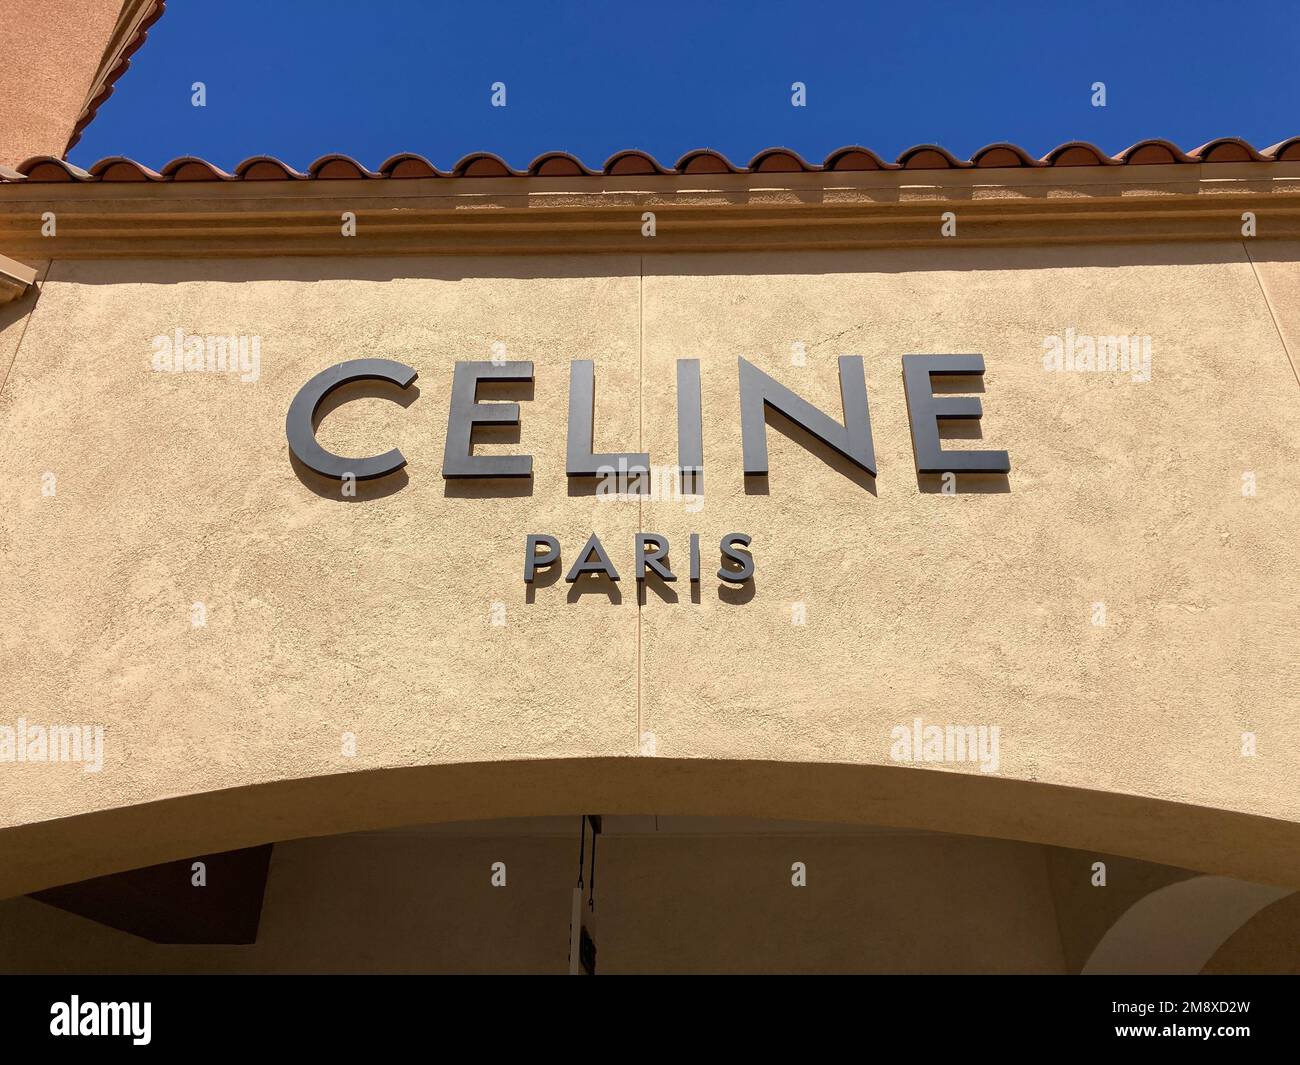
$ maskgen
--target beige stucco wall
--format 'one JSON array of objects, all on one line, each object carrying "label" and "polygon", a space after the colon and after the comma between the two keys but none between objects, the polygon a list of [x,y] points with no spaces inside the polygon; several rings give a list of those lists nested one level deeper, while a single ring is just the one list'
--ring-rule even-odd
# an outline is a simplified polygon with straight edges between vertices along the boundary
[{"label": "beige stucco wall", "polygon": [[[0,896],[208,849],[421,819],[604,811],[754,814],[864,820],[1067,844],[1261,880],[1300,884],[1300,748],[1294,743],[1297,598],[1295,381],[1281,336],[1300,332],[1293,248],[1184,244],[1131,247],[573,258],[54,262],[0,397],[0,535],[8,568],[0,612],[0,656],[8,719],[107,725],[105,770],[88,775],[75,765],[0,766]],[[648,448],[656,465],[675,462],[674,358],[703,360],[707,492],[703,509],[571,494],[562,473],[569,359],[597,360],[597,449]],[[865,357],[879,475],[872,492],[773,428],[768,494],[746,494],[741,478],[736,359],[741,354],[827,411],[838,413],[837,355]],[[902,387],[901,354],[979,352],[987,359],[984,440],[1012,454],[1008,490],[940,495],[917,486]],[[324,445],[356,453],[402,447],[409,480],[346,502],[301,481],[287,459],[282,420],[292,395],[314,372],[342,359],[371,355],[400,359],[419,369],[420,396],[408,409],[375,397],[340,407],[320,427]],[[535,455],[532,493],[503,497],[452,491],[440,476],[452,364],[491,357],[495,341],[537,368],[518,443],[492,448]],[[620,602],[553,584],[527,596],[519,574],[525,533],[559,535],[568,561],[594,529],[624,575]],[[929,722],[1000,727],[1000,774],[965,765],[900,769],[889,759],[893,726]],[[152,372],[150,339],[176,330],[261,336],[261,380]],[[1065,331],[1151,335],[1153,380],[1044,372],[1042,337]],[[687,532],[701,533],[705,574],[699,603],[634,594],[631,538],[638,527],[669,534],[681,570]],[[751,532],[758,569],[752,597],[719,596],[714,545],[729,530]],[[1258,756],[1240,756],[1243,730],[1258,735]],[[356,758],[341,755],[341,733],[357,734]],[[1242,497],[1242,473],[1255,472],[1259,494]],[[43,472],[57,474],[57,496],[41,496]],[[206,604],[207,626],[191,627],[192,603]],[[793,602],[806,604],[807,626],[791,625]],[[1089,624],[1097,601],[1106,603],[1106,627]],[[790,365],[795,342],[806,345],[807,366]]]},{"label": "beige stucco wall", "polygon": [[120,0],[0,0],[0,165],[14,166],[35,155],[63,156],[77,120],[87,100],[124,3]]}]

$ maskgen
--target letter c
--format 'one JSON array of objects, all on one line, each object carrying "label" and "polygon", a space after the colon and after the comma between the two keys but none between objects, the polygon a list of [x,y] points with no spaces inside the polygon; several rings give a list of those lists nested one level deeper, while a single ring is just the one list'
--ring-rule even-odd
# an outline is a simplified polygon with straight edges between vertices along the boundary
[{"label": "letter c", "polygon": [[308,468],[321,475],[340,480],[349,474],[360,480],[377,478],[397,471],[407,464],[400,450],[392,449],[380,455],[366,458],[347,458],[327,451],[316,440],[314,422],[316,412],[325,399],[340,386],[363,380],[384,380],[405,389],[417,378],[417,372],[404,364],[388,359],[355,359],[336,364],[313,377],[301,388],[290,405],[286,419],[286,435],[291,453]]}]

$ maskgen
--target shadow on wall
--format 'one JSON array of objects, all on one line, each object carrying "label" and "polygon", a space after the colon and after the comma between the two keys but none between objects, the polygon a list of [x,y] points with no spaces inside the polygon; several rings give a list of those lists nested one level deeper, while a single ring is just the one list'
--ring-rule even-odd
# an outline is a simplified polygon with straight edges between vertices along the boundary
[{"label": "shadow on wall", "polygon": [[[33,312],[40,297],[40,288],[45,270],[43,263],[38,269],[37,279],[21,297],[0,304],[0,336],[11,327],[21,328],[20,321]],[[9,357],[5,355],[8,345],[0,346],[0,380],[9,366]],[[18,340],[16,335],[13,341],[16,348]]]},{"label": "shadow on wall", "polygon": [[50,280],[81,284],[162,284],[280,280],[309,282],[339,280],[374,281],[413,279],[456,281],[468,278],[534,279],[687,276],[816,275],[844,273],[912,273],[1188,265],[1239,264],[1250,262],[1293,262],[1297,256],[1294,242],[1258,242],[1251,247],[1249,260],[1240,240],[1217,243],[1120,244],[1060,247],[952,248],[728,252],[653,252],[648,245],[646,255],[623,254],[476,256],[389,256],[267,257],[224,259],[126,260],[57,260],[51,267]]},{"label": "shadow on wall", "polygon": [[284,780],[170,798],[0,829],[0,898],[204,853],[224,852],[285,840],[401,826],[512,817],[562,816],[595,809],[611,815],[654,810],[676,815],[770,818],[921,829],[1090,850],[1293,889],[1300,887],[1300,823],[1130,794],[1072,788],[1042,782],[906,766],[653,757],[604,757],[481,762],[397,767]]},{"label": "shadow on wall", "polygon": [[[343,503],[364,502],[396,494],[410,482],[405,468],[387,476],[357,481],[348,487],[354,494],[345,494],[342,481],[319,474],[305,466],[286,446],[284,453],[300,482],[317,496]],[[343,385],[329,394],[317,409],[313,418],[313,431],[333,411],[355,399],[378,398],[394,402],[404,408],[410,407],[420,396],[419,385],[413,384],[404,389],[385,381],[375,380],[364,380]]]}]

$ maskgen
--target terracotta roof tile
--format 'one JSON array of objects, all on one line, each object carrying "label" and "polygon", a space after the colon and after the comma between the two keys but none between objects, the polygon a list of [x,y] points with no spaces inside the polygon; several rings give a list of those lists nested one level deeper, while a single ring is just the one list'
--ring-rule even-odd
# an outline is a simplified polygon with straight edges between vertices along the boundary
[{"label": "terracotta roof tile", "polygon": [[304,179],[308,176],[293,169],[281,161],[269,156],[257,156],[245,160],[237,166],[235,176],[247,181],[262,180]]},{"label": "terracotta roof tile", "polygon": [[591,176],[594,172],[587,168],[577,157],[565,152],[547,152],[534,159],[527,169],[527,173],[533,176],[549,177],[556,176],[575,176],[582,175]]},{"label": "terracotta roof tile", "polygon": [[18,166],[18,170],[28,182],[64,182],[93,180],[90,173],[63,160],[48,155],[28,160]]},{"label": "terracotta roof tile", "polygon": [[1000,142],[985,146],[973,154],[971,161],[976,167],[1035,167],[1045,165],[1040,161],[1033,158],[1028,152],[1016,145],[1004,142]]},{"label": "terracotta roof tile", "polygon": [[734,173],[738,170],[720,153],[711,149],[699,149],[687,153],[678,160],[675,168],[679,173],[687,174]]},{"label": "terracotta roof tile", "polygon": [[236,177],[199,158],[186,156],[171,161],[162,168],[161,173],[164,180],[179,181],[191,181],[236,180]]},{"label": "terracotta roof tile", "polygon": [[815,168],[809,166],[797,153],[785,148],[771,148],[757,154],[750,162],[748,168],[750,172],[805,172]]},{"label": "terracotta roof tile", "polygon": [[960,161],[945,149],[937,145],[923,144],[908,149],[901,154],[896,163],[904,169],[943,169],[968,167],[973,164],[969,161]]},{"label": "terracotta roof tile", "polygon": [[1263,150],[1262,154],[1266,157],[1278,161],[1300,161],[1300,135],[1277,143]]},{"label": "terracotta roof tile", "polygon": [[1238,138],[1219,138],[1194,149],[1189,153],[1190,157],[1199,162],[1226,162],[1259,161],[1266,157],[1247,142]]},{"label": "terracotta roof tile", "polygon": [[423,157],[413,153],[399,153],[384,161],[378,169],[380,175],[391,178],[421,178],[445,176]]},{"label": "terracotta roof tile", "polygon": [[1097,147],[1087,142],[1073,141],[1061,145],[1045,155],[1042,161],[1048,165],[1065,167],[1072,166],[1117,165],[1121,160],[1108,156]]},{"label": "terracotta roof tile", "polygon": [[330,154],[317,159],[308,169],[308,177],[327,180],[336,179],[354,179],[379,178],[381,174],[367,170],[355,160],[347,156],[339,154]]},{"label": "terracotta roof tile", "polygon": [[75,122],[65,150],[65,156],[77,144],[84,130],[94,118],[99,107],[112,95],[116,81],[130,68],[130,58],[144,44],[149,29],[163,16],[166,0],[148,0],[140,5],[139,11],[130,16],[136,19],[134,26],[129,26],[116,54],[106,54],[100,62],[111,63],[106,72],[102,68],[92,89],[93,94],[83,107]]},{"label": "terracotta roof tile", "polygon": [[1182,165],[1233,162],[1300,161],[1300,136],[1288,138],[1261,151],[1239,138],[1219,138],[1186,153],[1169,140],[1144,139],[1112,157],[1086,141],[1065,142],[1037,160],[1017,144],[996,143],[985,146],[963,161],[939,145],[923,144],[907,149],[892,163],[867,148],[853,144],[831,152],[821,164],[808,162],[791,149],[776,146],[760,152],[745,166],[738,166],[714,149],[701,149],[686,153],[670,168],[643,151],[627,150],[611,155],[600,169],[592,170],[573,154],[558,151],[541,154],[523,170],[514,169],[498,155],[482,152],[466,155],[448,171],[440,170],[422,156],[410,152],[393,155],[372,172],[347,155],[331,154],[319,158],[303,174],[272,156],[257,156],[244,160],[230,174],[202,159],[189,156],[177,158],[156,171],[121,156],[101,160],[86,171],[54,156],[41,156],[26,160],[14,170],[0,167],[0,184],[16,182],[302,180],[511,177],[528,178],[864,171],[873,170],[932,170],[984,168]]},{"label": "terracotta roof tile", "polygon": [[88,173],[97,180],[114,182],[130,181],[160,181],[164,179],[160,174],[124,157],[118,156],[104,159],[94,164]]},{"label": "terracotta roof tile", "polygon": [[485,152],[469,154],[455,164],[451,173],[458,177],[490,177],[521,176],[519,172],[514,170],[497,155]]},{"label": "terracotta roof tile", "polygon": [[849,146],[833,151],[824,162],[824,169],[832,171],[852,171],[896,169],[896,164],[888,163],[871,150],[860,146]]},{"label": "terracotta roof tile", "polygon": [[626,150],[614,154],[607,160],[603,168],[604,174],[611,176],[656,174],[668,173],[653,157],[639,150]]},{"label": "terracotta roof tile", "polygon": [[1119,154],[1118,159],[1127,165],[1147,165],[1194,161],[1173,143],[1162,139],[1150,139],[1138,142]]}]

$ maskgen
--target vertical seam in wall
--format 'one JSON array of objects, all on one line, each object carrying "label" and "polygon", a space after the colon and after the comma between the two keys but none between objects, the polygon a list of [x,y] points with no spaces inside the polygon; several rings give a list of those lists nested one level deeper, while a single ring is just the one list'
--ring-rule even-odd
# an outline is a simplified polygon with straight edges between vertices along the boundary
[{"label": "vertical seam in wall", "polygon": [[1256,281],[1280,342],[1298,386],[1300,386],[1300,372],[1297,372],[1295,361],[1290,351],[1266,290],[1249,250],[1247,242],[1243,240],[1242,245]]},{"label": "vertical seam in wall", "polygon": [[49,260],[39,278],[33,283],[34,293],[32,306],[26,314],[13,355],[5,371],[3,379],[0,379],[0,395],[3,395],[9,377],[16,362],[28,329],[34,316],[41,297],[43,286],[55,261]]},{"label": "vertical seam in wall", "polygon": [[[644,269],[644,255],[639,257],[638,298],[638,452],[645,451],[643,425],[644,368],[644,315],[643,311]],[[642,684],[642,649],[641,645],[642,615],[641,596],[642,582],[633,580],[633,586],[636,592],[636,734],[634,738],[634,754],[639,755],[642,730],[641,688]],[[638,493],[638,532],[644,531],[643,516],[643,496]]]}]

